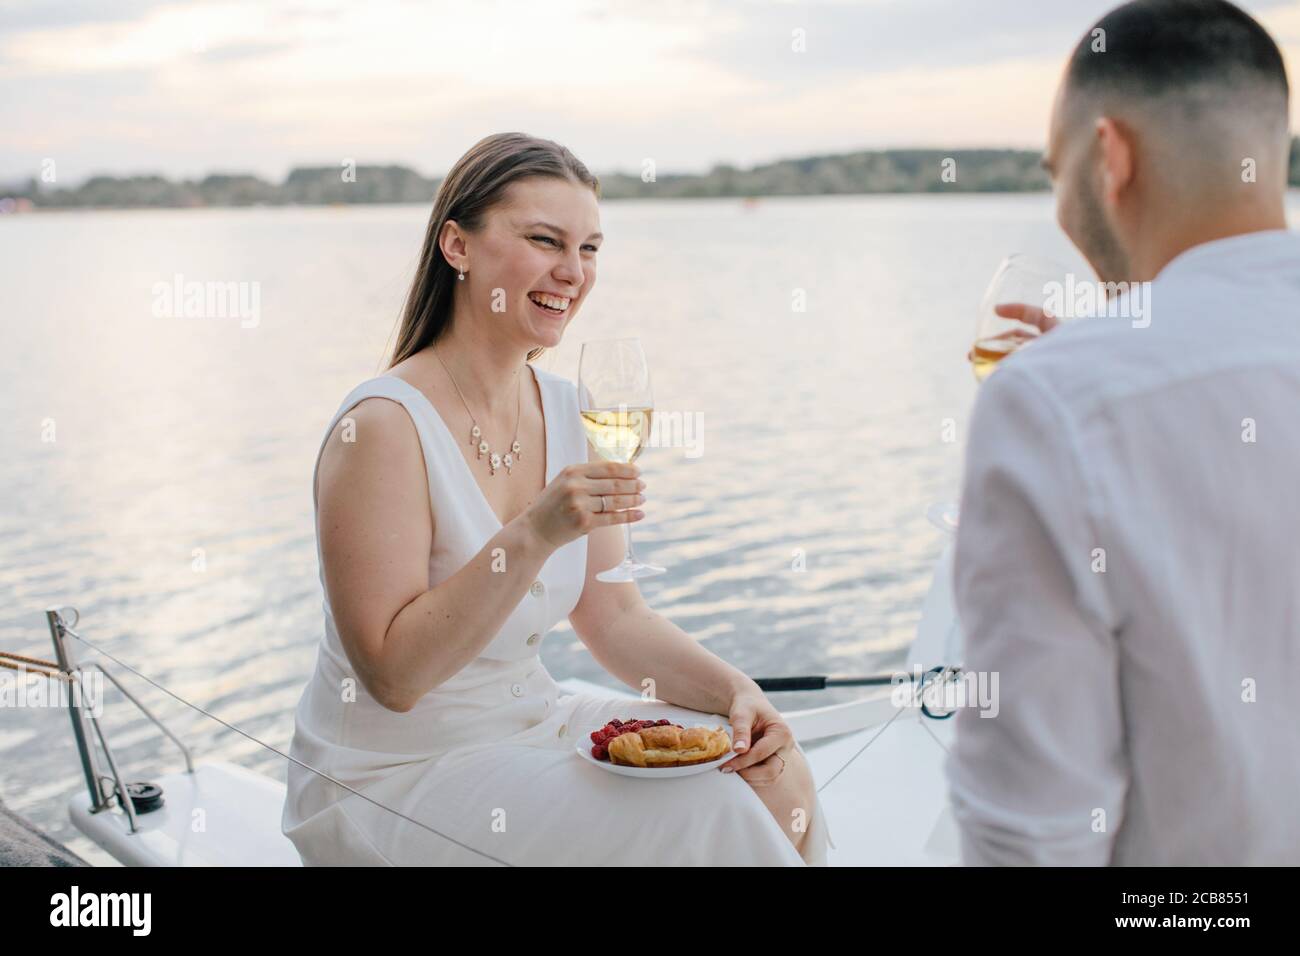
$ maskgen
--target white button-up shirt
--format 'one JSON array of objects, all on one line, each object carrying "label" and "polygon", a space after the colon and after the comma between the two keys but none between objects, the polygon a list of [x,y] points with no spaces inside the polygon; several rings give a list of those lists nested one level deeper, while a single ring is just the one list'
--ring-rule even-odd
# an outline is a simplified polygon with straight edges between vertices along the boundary
[{"label": "white button-up shirt", "polygon": [[1300,235],[1278,229],[1205,243],[1181,253],[1155,278],[1141,319],[1096,317],[1069,322],[1005,360],[981,388],[971,422],[955,558],[955,592],[967,670],[999,673],[996,716],[969,705],[958,711],[955,746],[946,766],[965,864],[1300,864]]}]

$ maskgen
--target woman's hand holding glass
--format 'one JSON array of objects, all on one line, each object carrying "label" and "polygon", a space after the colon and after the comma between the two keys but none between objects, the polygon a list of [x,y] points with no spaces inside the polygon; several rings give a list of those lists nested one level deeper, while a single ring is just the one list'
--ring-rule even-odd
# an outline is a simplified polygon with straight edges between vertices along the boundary
[{"label": "woman's hand holding glass", "polygon": [[521,516],[539,539],[556,549],[598,527],[636,522],[645,516],[636,506],[644,502],[645,481],[640,480],[640,468],[634,464],[605,461],[590,461],[566,466],[549,484]]}]

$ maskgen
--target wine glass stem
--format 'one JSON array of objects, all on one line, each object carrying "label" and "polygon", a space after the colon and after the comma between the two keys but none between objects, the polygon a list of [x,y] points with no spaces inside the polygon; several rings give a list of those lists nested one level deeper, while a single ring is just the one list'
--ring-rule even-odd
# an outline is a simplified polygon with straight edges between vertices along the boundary
[{"label": "wine glass stem", "polygon": [[626,551],[624,561],[625,564],[632,564],[636,562],[632,547],[632,541],[631,524],[629,521],[625,526]]}]

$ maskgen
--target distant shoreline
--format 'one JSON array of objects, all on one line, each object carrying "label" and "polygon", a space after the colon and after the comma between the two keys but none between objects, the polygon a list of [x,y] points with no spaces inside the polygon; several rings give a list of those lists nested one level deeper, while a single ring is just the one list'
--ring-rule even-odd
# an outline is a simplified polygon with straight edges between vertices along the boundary
[{"label": "distant shoreline", "polygon": [[[1031,190],[1014,190],[959,191],[826,193],[816,194],[772,194],[760,196],[701,196],[645,197],[636,196],[602,197],[601,203],[645,202],[686,203],[725,200],[742,203],[752,199],[756,205],[767,200],[858,198],[874,197],[887,198],[955,198],[972,199],[995,197],[1050,197],[1051,189]],[[43,215],[84,212],[216,212],[236,210],[307,210],[338,211],[348,209],[410,207],[428,210],[431,200],[400,200],[388,202],[345,203],[298,203],[231,205],[163,206],[36,206],[22,211],[27,215]],[[1288,185],[1288,195],[1300,198],[1300,182]],[[0,204],[0,218],[5,218],[4,212],[16,213],[18,210],[6,210]]]},{"label": "distant shoreline", "polygon": [[[727,201],[738,204],[752,203],[758,205],[769,200],[885,198],[936,198],[1043,197],[1051,195],[1051,189],[936,192],[935,191],[774,194],[734,196],[730,195],[702,196],[601,196],[600,203],[687,203],[717,201]],[[360,208],[385,208],[408,207],[429,209],[432,199],[358,202],[286,203],[268,203],[220,205],[93,205],[39,205],[23,211],[29,215],[86,212],[215,212],[237,210],[310,210],[335,211]],[[0,208],[0,215],[17,211]],[[1299,185],[1290,191],[1300,191]]]},{"label": "distant shoreline", "polygon": [[[1040,165],[1040,151],[1012,149],[891,149],[780,160],[744,169],[722,164],[703,174],[657,173],[651,160],[645,160],[641,174],[611,173],[600,176],[603,200],[725,198],[752,199],[818,196],[952,194],[1008,194],[1050,192],[1050,181]],[[340,164],[336,166],[297,167],[279,184],[246,173],[215,173],[198,180],[170,180],[159,175],[92,176],[75,187],[61,187],[32,176],[25,184],[0,186],[0,213],[79,209],[316,207],[431,203],[441,181],[404,166]],[[1293,138],[1289,176],[1291,186],[1300,186],[1300,140]]]}]

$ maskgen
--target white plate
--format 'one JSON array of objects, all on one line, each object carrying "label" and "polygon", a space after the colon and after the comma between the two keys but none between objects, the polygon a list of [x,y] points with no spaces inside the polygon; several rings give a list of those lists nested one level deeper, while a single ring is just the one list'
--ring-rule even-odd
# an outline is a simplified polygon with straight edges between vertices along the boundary
[{"label": "white plate", "polygon": [[[733,750],[729,750],[722,756],[712,761],[681,767],[645,768],[615,764],[608,760],[598,760],[590,752],[593,745],[588,732],[575,748],[580,757],[590,763],[612,773],[633,777],[660,779],[687,776],[716,769],[738,754]],[[711,730],[720,725],[732,739],[731,726],[726,720],[707,726]]]}]

